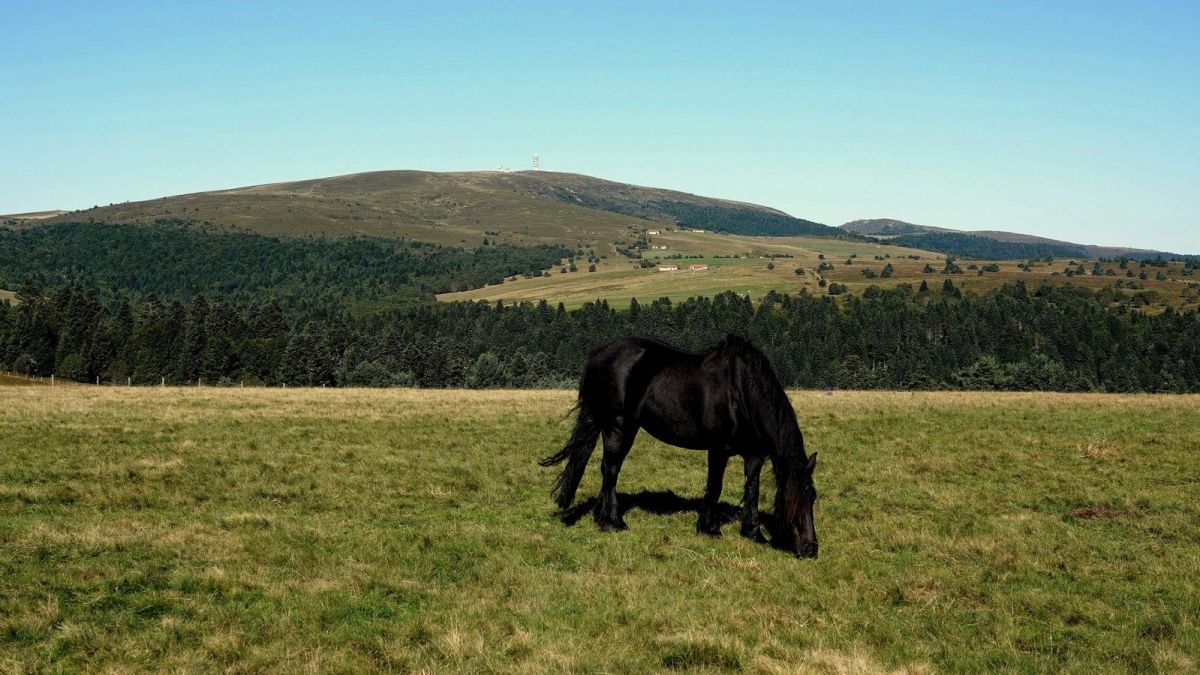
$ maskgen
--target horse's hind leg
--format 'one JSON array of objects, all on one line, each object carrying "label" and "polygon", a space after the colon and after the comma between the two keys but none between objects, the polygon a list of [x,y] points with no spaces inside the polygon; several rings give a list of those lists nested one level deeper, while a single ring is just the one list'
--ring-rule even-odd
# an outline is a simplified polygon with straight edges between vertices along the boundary
[{"label": "horse's hind leg", "polygon": [[730,456],[722,451],[710,450],[708,454],[708,475],[706,489],[696,528],[699,533],[715,536],[721,536],[720,528],[721,524],[718,512],[719,501],[722,490],[724,473]]},{"label": "horse's hind leg", "polygon": [[627,528],[620,511],[617,501],[616,485],[622,464],[632,445],[638,431],[638,427],[619,419],[602,432],[604,450],[601,467],[602,479],[602,486],[595,512],[595,521],[602,530],[623,530]]},{"label": "horse's hind leg", "polygon": [[744,466],[745,476],[745,483],[742,514],[741,535],[758,542],[766,542],[765,538],[761,532],[759,518],[759,490],[761,469],[765,458],[761,456],[750,456],[745,458]]}]

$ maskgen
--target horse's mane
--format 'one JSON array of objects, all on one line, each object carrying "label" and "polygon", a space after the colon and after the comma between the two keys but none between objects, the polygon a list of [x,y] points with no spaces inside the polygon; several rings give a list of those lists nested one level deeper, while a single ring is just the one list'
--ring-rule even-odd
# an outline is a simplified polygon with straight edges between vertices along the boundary
[{"label": "horse's mane", "polygon": [[774,437],[761,440],[775,442],[781,446],[793,446],[799,443],[800,430],[795,418],[794,410],[781,383],[776,376],[766,356],[751,343],[740,336],[729,335],[717,348],[738,367],[745,369],[739,375],[739,394],[757,394],[755,402],[760,405],[765,403],[767,407],[761,421],[771,428],[763,429]]},{"label": "horse's mane", "polygon": [[[731,334],[716,348],[739,370],[734,395],[742,398],[737,402],[739,409],[756,417],[762,433],[769,437],[760,439],[773,445],[772,468],[777,484],[776,515],[783,515],[788,523],[799,522],[801,509],[802,471],[807,462],[802,435],[791,403],[765,355],[746,339]],[[748,398],[755,403],[749,406]]]}]

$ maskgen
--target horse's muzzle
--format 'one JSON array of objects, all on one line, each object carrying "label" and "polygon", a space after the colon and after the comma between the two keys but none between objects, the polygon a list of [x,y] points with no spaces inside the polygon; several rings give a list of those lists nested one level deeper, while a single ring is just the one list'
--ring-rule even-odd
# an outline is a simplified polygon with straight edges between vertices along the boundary
[{"label": "horse's muzzle", "polygon": [[796,550],[795,555],[800,558],[818,558],[818,545],[814,543],[810,543],[802,546]]}]

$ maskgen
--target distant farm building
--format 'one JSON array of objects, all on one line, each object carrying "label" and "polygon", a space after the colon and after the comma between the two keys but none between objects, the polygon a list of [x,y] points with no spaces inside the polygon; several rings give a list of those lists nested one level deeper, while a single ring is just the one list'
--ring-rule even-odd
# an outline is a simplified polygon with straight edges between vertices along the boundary
[{"label": "distant farm building", "polygon": [[669,246],[665,245],[651,245],[651,249],[654,250],[667,250]]},{"label": "distant farm building", "polygon": [[709,266],[706,264],[692,264],[688,266],[690,271],[704,271],[709,269]]},{"label": "distant farm building", "polygon": [[661,231],[655,230],[650,230],[646,232],[649,235],[659,235]]},{"label": "distant farm building", "polygon": [[656,268],[660,272],[671,272],[676,271],[679,269],[677,265],[663,265]]}]

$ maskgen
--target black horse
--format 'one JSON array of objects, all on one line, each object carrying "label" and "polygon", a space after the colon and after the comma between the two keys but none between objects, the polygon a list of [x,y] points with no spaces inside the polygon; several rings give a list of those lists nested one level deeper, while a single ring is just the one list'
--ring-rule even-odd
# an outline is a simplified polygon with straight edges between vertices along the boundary
[{"label": "black horse", "polygon": [[771,459],[777,486],[771,542],[802,557],[817,557],[818,543],[813,520],[813,505],[817,494],[812,481],[817,456],[806,457],[801,433],[792,406],[763,354],[746,340],[732,336],[714,348],[700,353],[683,352],[654,340],[624,337],[591,352],[579,388],[576,426],[561,452],[541,460],[542,467],[567,462],[554,487],[560,509],[570,507],[598,437],[603,437],[602,486],[594,517],[602,529],[624,530],[626,526],[617,505],[616,479],[640,428],[669,445],[708,451],[708,481],[696,528],[700,533],[720,536],[719,501],[726,464],[733,454],[744,457],[745,484],[740,534],[762,543],[758,509],[760,471],[766,457]]}]

